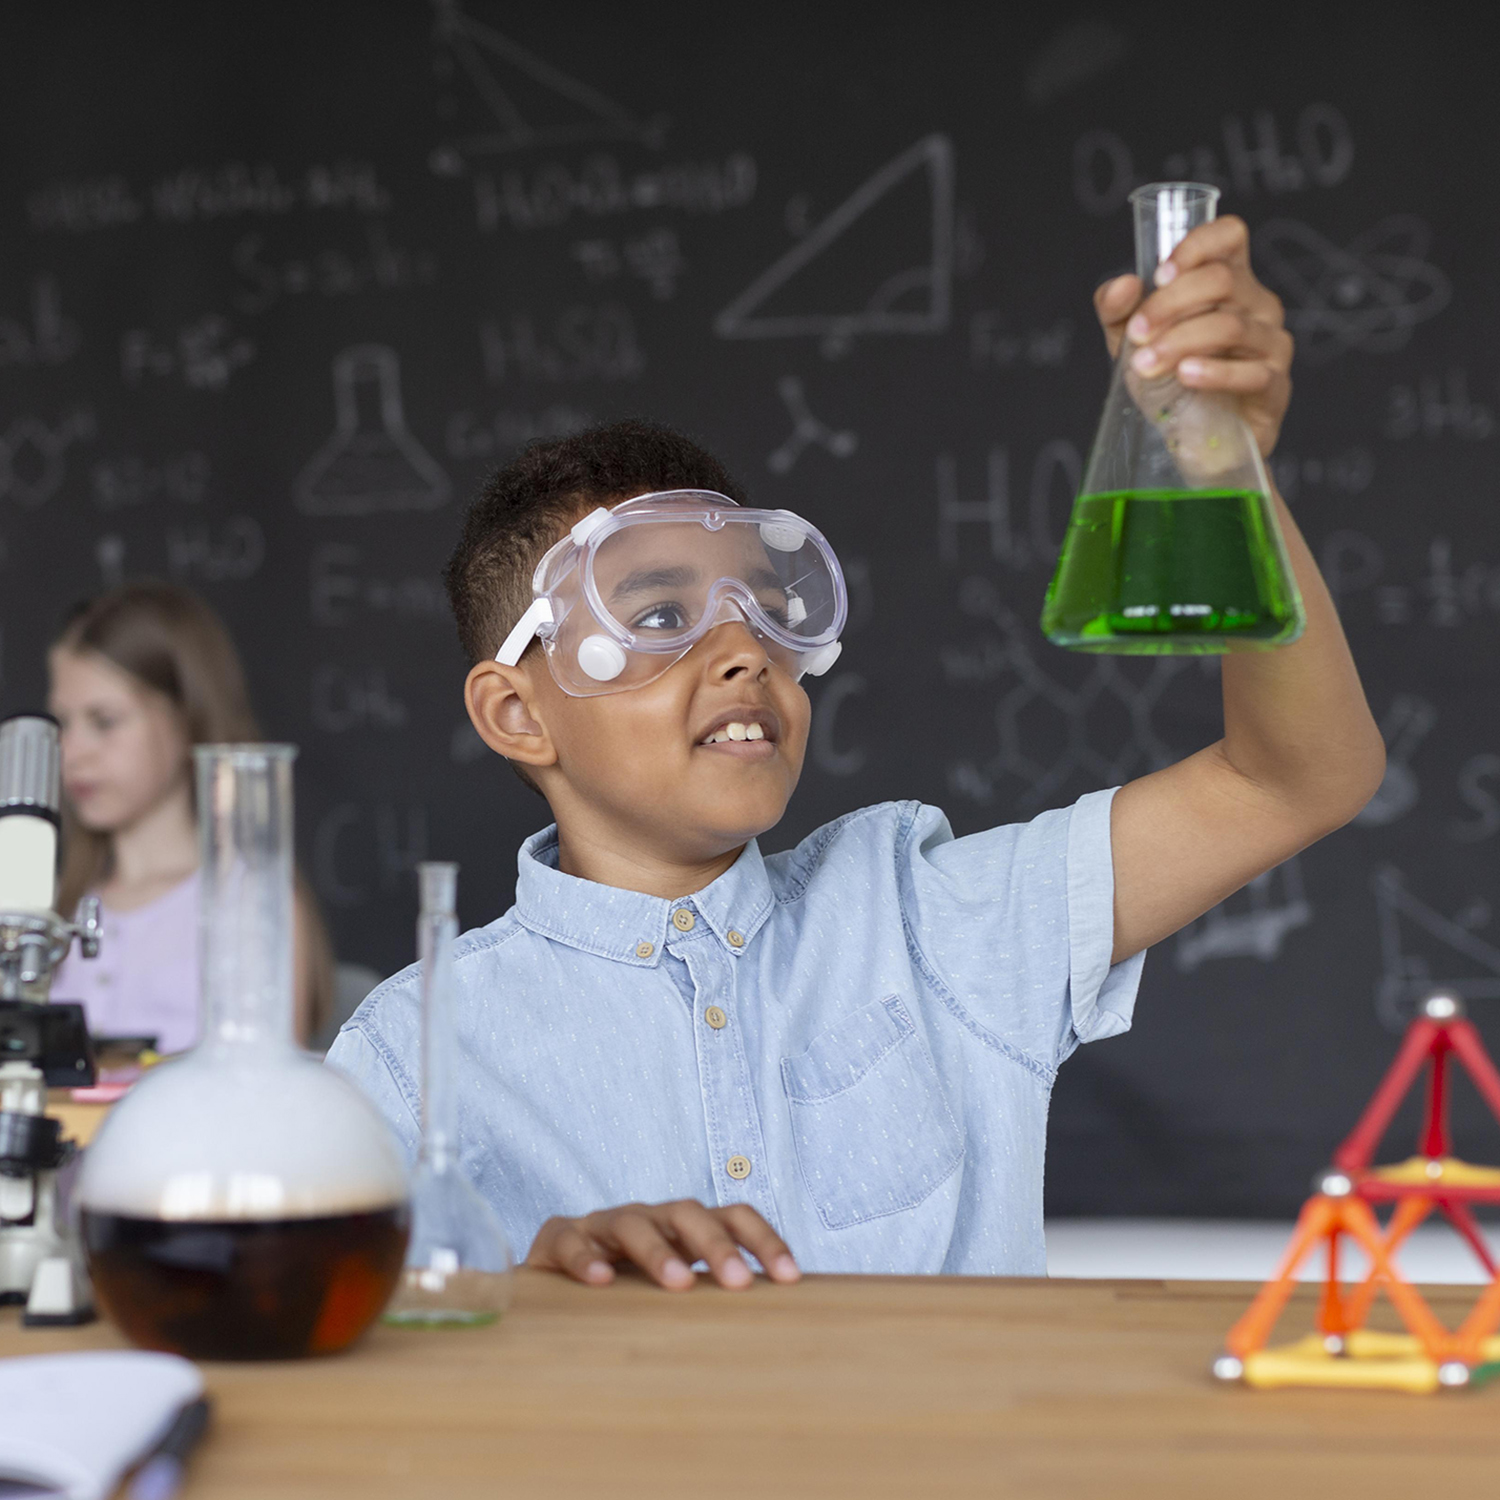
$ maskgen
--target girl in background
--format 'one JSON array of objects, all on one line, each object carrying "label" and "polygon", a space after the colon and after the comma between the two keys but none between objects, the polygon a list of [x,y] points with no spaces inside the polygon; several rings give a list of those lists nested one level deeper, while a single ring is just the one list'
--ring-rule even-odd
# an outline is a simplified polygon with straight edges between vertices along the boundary
[{"label": "girl in background", "polygon": [[[198,952],[198,841],[191,749],[198,743],[259,741],[239,657],[221,621],[201,598],[174,585],[148,582],[125,585],[86,604],[70,618],[49,653],[49,708],[60,724],[64,800],[63,859],[57,907],[69,915],[85,893],[100,896],[104,931],[99,958],[90,961],[71,953],[59,970],[52,991],[57,998],[83,1001],[91,1032],[103,1036],[156,1036],[158,1051],[175,1053],[196,1043],[199,1029]],[[330,946],[312,892],[299,877],[296,904],[296,1012],[298,1037],[304,1040],[317,1032],[332,1002],[333,972]]]}]

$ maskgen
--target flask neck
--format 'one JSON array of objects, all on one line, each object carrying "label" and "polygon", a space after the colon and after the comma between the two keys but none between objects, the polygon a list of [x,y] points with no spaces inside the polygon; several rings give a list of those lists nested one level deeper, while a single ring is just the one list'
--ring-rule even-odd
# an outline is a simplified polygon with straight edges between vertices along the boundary
[{"label": "flask neck", "polygon": [[293,1044],[294,924],[292,817],[292,768],[296,747],[281,745],[208,745],[195,748],[200,852],[200,956],[205,1042],[213,1046],[289,1047]]},{"label": "flask neck", "polygon": [[1210,185],[1188,182],[1151,183],[1129,194],[1134,213],[1137,273],[1149,288],[1153,285],[1157,266],[1167,258],[1192,229],[1215,219],[1220,190]]}]

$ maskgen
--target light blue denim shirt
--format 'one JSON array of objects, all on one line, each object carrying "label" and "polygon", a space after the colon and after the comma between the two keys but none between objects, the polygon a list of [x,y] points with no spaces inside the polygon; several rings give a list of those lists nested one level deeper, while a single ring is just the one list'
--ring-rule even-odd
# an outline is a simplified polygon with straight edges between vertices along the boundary
[{"label": "light blue denim shirt", "polygon": [[[1042,1190],[1047,1105],[1056,1067],[1077,1045],[1127,1029],[1144,955],[1112,967],[1111,791],[1030,821],[956,839],[940,810],[914,802],[871,806],[823,827],[790,852],[763,858],[753,841],[725,874],[697,894],[672,901],[560,874],[552,827],[522,845],[515,907],[456,943],[457,1112],[463,1162],[523,1256],[544,1219],[636,1201],[748,1202],[779,1230],[805,1270],[827,1272],[1045,1274]],[[383,983],[342,1029],[328,1057],[367,1091],[414,1155],[419,1137],[420,1017],[416,966]]]}]

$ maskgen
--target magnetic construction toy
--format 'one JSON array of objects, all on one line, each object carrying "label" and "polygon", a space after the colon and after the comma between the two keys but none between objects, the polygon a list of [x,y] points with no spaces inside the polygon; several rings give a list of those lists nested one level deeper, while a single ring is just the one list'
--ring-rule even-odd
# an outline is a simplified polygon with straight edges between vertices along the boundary
[{"label": "magnetic construction toy", "polygon": [[[1227,1353],[1214,1363],[1215,1376],[1263,1388],[1292,1385],[1392,1389],[1420,1393],[1482,1384],[1500,1374],[1500,1275],[1470,1206],[1477,1203],[1500,1204],[1500,1168],[1470,1164],[1451,1155],[1448,1114],[1450,1056],[1458,1061],[1500,1123],[1500,1075],[1456,995],[1441,992],[1427,995],[1404,1038],[1395,1060],[1301,1213],[1295,1232],[1276,1273],[1225,1337]],[[1434,1210],[1442,1214],[1473,1250],[1489,1279],[1459,1329],[1450,1331],[1396,1267],[1398,1248]],[[1326,1269],[1314,1335],[1270,1349],[1266,1343],[1294,1288],[1297,1269],[1322,1246],[1326,1252]],[[1392,1165],[1371,1165],[1381,1137],[1424,1066],[1427,1073],[1426,1104],[1415,1156]],[[1345,1286],[1339,1276],[1340,1241],[1346,1237],[1365,1252],[1371,1267],[1362,1281]],[[1363,1327],[1376,1298],[1383,1291],[1408,1331],[1396,1335]],[[1393,1206],[1384,1228],[1376,1218],[1375,1207]]]}]

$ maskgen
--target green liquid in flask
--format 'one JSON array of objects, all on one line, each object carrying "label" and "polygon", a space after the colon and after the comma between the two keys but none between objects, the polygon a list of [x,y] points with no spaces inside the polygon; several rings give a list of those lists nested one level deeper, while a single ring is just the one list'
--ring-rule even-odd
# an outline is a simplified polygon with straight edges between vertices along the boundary
[{"label": "green liquid in flask", "polygon": [[1253,490],[1137,489],[1079,496],[1042,615],[1043,631],[1053,643],[1071,648],[1118,654],[1203,654],[1286,644],[1300,633],[1303,614],[1280,549],[1266,496]]}]

